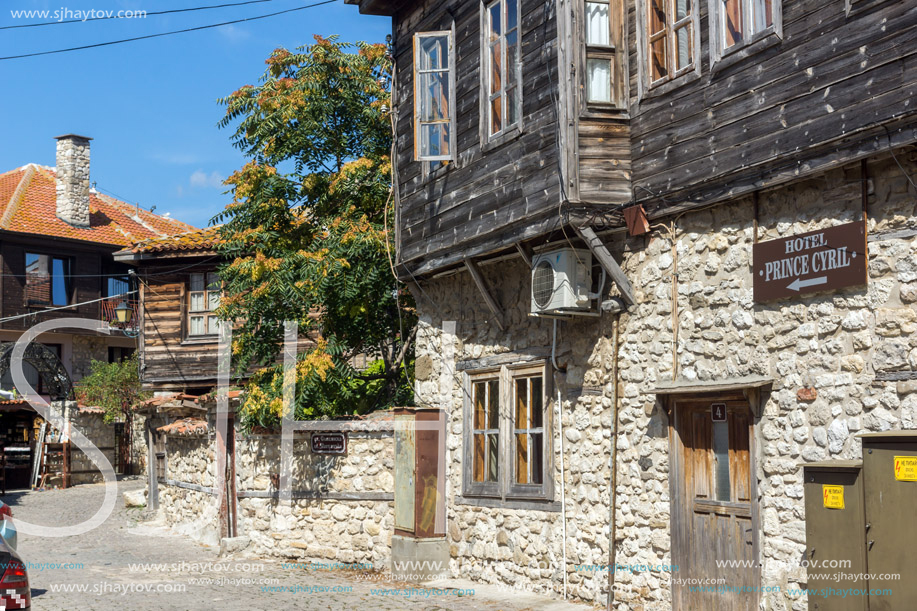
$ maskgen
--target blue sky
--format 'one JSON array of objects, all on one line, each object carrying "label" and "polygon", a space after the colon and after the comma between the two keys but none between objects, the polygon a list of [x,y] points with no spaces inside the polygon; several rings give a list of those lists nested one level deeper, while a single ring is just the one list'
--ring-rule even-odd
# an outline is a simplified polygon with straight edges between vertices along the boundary
[{"label": "blue sky", "polygon": [[[357,7],[339,2],[267,19],[155,39],[48,56],[0,61],[0,114],[4,123],[0,135],[0,173],[30,163],[55,165],[55,136],[69,132],[91,137],[91,177],[104,192],[202,227],[230,201],[220,181],[242,165],[244,159],[230,143],[231,130],[216,127],[224,112],[216,100],[249,83],[255,84],[265,69],[264,61],[276,46],[291,48],[311,43],[314,34],[339,34],[342,40],[381,42],[391,30],[389,18],[360,15]],[[274,0],[260,4],[162,16],[6,30],[0,30],[0,57],[85,45],[256,16],[312,3],[316,0]],[[76,11],[138,10],[155,11],[226,3],[239,0],[55,0],[51,1],[5,0],[0,9],[0,27],[56,19],[12,19],[11,10]]]}]

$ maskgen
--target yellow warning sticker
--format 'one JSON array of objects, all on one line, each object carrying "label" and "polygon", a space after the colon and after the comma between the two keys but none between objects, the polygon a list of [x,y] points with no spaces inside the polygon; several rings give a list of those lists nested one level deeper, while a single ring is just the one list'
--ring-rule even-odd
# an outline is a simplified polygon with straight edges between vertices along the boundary
[{"label": "yellow warning sticker", "polygon": [[894,456],[894,469],[895,479],[899,481],[917,481],[917,456]]},{"label": "yellow warning sticker", "polygon": [[831,485],[823,485],[823,503],[825,508],[832,509],[844,509],[844,491],[843,486]]}]

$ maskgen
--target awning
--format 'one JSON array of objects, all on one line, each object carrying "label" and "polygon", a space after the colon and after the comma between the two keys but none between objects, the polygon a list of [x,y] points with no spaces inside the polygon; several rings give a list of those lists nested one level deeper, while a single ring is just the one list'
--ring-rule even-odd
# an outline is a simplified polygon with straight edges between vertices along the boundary
[{"label": "awning", "polygon": [[679,380],[660,382],[652,392],[658,395],[685,394],[694,394],[759,388],[772,385],[773,378],[762,376],[743,376],[745,377],[727,378],[712,380]]},{"label": "awning", "polygon": [[685,395],[734,391],[742,391],[747,399],[755,417],[760,418],[763,414],[765,401],[762,401],[761,389],[772,385],[774,380],[765,376],[744,376],[732,378],[724,378],[713,380],[679,380],[659,382],[652,392],[661,398],[671,395]]}]

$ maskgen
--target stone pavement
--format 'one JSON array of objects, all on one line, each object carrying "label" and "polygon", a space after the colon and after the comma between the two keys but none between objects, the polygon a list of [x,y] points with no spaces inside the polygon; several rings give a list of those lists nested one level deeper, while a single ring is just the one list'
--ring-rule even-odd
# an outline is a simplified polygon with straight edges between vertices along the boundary
[{"label": "stone pavement", "polygon": [[[102,526],[83,535],[61,538],[46,538],[20,534],[18,550],[28,564],[34,611],[169,610],[246,610],[312,609],[319,610],[399,610],[568,611],[588,611],[591,607],[560,602],[537,595],[467,582],[437,582],[433,584],[400,584],[378,581],[379,574],[354,571],[296,569],[279,562],[240,555],[218,558],[218,549],[204,546],[147,521],[153,516],[139,509],[124,509],[121,492],[145,487],[139,478],[129,478],[119,483],[118,505]],[[95,484],[42,492],[11,492],[2,499],[12,506],[14,517],[38,524],[59,526],[76,524],[92,516],[102,503],[105,485]],[[474,588],[474,593],[452,589],[442,593],[447,588]]]}]

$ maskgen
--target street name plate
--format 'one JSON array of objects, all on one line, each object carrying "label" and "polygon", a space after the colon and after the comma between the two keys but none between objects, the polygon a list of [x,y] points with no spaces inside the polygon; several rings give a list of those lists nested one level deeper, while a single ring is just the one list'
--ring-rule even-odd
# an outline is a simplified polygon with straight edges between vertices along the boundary
[{"label": "street name plate", "polygon": [[852,286],[864,285],[867,281],[866,250],[866,231],[864,222],[854,222],[839,226],[755,244],[753,250],[754,298],[756,302],[762,302]]},{"label": "street name plate", "polygon": [[311,437],[311,451],[315,454],[346,454],[347,448],[347,438],[346,433],[340,432],[328,432],[324,433],[313,433]]}]

